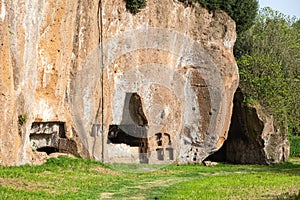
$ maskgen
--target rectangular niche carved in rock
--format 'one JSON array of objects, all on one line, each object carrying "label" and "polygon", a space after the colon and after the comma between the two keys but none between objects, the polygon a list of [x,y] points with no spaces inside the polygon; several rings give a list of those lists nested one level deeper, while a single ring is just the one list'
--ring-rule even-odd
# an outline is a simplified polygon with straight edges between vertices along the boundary
[{"label": "rectangular niche carved in rock", "polygon": [[119,144],[126,144],[130,146],[140,147],[143,143],[142,144],[141,138],[135,137],[128,134],[121,129],[120,129],[118,125],[110,125],[109,128],[108,139],[108,143]]},{"label": "rectangular niche carved in rock", "polygon": [[[124,149],[124,144],[128,148],[132,150],[138,148],[138,152],[139,162],[142,163],[148,163],[148,139],[146,138],[133,136],[133,135],[137,135],[129,131],[132,130],[133,132],[138,131],[136,130],[144,132],[139,128],[137,128],[137,125],[130,125],[126,126],[122,125],[110,125],[109,128],[108,136],[107,140],[107,144],[111,145],[115,147],[119,146],[121,148],[122,144]],[[112,155],[109,156],[113,157],[117,157],[120,156],[124,159],[125,159],[125,157],[120,155],[123,155],[122,149],[117,150],[119,151],[114,150]],[[135,157],[132,153],[131,155],[126,155],[129,157],[126,159],[130,160],[131,157]],[[136,126],[135,128],[133,127]],[[114,148],[117,149],[119,148]]]},{"label": "rectangular niche carved in rock", "polygon": [[33,122],[31,127],[30,134],[30,135],[41,134],[46,134],[44,135],[51,134],[49,135],[54,134],[60,137],[61,138],[66,138],[66,135],[65,122],[60,122],[53,121],[49,122]]},{"label": "rectangular niche carved in rock", "polygon": [[168,156],[169,160],[174,160],[174,153],[173,148],[166,148],[167,153],[168,151]]},{"label": "rectangular niche carved in rock", "polygon": [[101,124],[93,124],[92,129],[90,134],[92,137],[96,137],[101,135]]},{"label": "rectangular niche carved in rock", "polygon": [[157,154],[157,159],[160,160],[164,160],[164,149],[162,148],[158,148],[157,150],[156,148]]},{"label": "rectangular niche carved in rock", "polygon": [[42,152],[46,152],[48,154],[55,152],[60,152],[60,140],[66,138],[65,123],[63,122],[54,122],[50,121],[52,122],[33,122],[32,125],[30,132],[30,141],[32,149],[38,151]]},{"label": "rectangular niche carved in rock", "polygon": [[155,136],[157,148],[156,150],[157,156],[157,160],[163,161],[164,160],[174,160],[174,149],[173,151],[170,135],[167,133],[156,133]]}]

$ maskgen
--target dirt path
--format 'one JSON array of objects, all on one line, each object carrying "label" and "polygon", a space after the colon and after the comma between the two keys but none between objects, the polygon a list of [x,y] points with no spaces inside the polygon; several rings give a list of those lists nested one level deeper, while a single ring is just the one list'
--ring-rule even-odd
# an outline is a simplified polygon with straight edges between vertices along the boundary
[{"label": "dirt path", "polygon": [[[127,188],[129,189],[124,189],[122,193],[122,191],[113,193],[112,192],[108,192],[102,193],[100,198],[103,199],[114,199],[113,195],[115,194],[119,196],[120,195],[125,196],[129,196],[128,198],[124,197],[120,198],[123,200],[129,199],[132,200],[137,199],[142,200],[146,198],[145,195],[146,191],[147,191],[153,187],[166,186],[171,185],[175,183],[188,180],[192,179],[190,178],[182,178],[176,177],[178,178],[171,178],[165,179],[167,178],[162,179],[154,180],[156,181],[143,182],[139,185],[135,186],[126,186],[123,188]],[[132,189],[136,189],[135,190],[134,194],[132,194]]]}]

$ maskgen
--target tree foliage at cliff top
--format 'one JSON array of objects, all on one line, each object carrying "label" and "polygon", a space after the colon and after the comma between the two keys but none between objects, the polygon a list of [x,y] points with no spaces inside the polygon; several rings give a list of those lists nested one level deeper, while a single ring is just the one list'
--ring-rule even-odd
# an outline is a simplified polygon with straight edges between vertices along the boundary
[{"label": "tree foliage at cliff top", "polygon": [[[201,4],[206,8],[211,10],[215,10],[219,9],[223,10],[229,14],[236,23],[236,28],[238,33],[244,31],[248,29],[252,26],[258,10],[258,4],[257,0],[226,0],[228,1],[222,0],[178,0],[181,2],[185,3],[194,2],[192,1],[197,2]],[[125,0],[126,2],[126,7],[130,12],[134,14],[138,13],[141,9],[145,7],[147,2],[146,0]]]},{"label": "tree foliage at cliff top", "polygon": [[291,133],[296,134],[300,132],[300,99],[299,101],[300,92],[300,20],[295,18],[291,18],[269,8],[265,8],[260,11],[258,16],[255,21],[254,25],[247,31],[239,35],[235,47],[235,53],[240,72],[240,85],[243,91],[248,95],[248,99],[255,99],[265,107],[269,112],[275,116],[275,120],[279,126],[284,127],[288,126]]},{"label": "tree foliage at cliff top", "polygon": [[[231,17],[236,23],[236,29],[238,33],[245,31],[250,28],[253,24],[253,23],[258,11],[258,4],[257,0],[226,0],[228,1],[222,0],[193,0],[191,1],[197,2],[201,4],[206,8],[211,10],[215,10],[219,9],[223,10],[228,13]],[[190,1],[188,0],[180,0],[178,1],[185,2]]]}]

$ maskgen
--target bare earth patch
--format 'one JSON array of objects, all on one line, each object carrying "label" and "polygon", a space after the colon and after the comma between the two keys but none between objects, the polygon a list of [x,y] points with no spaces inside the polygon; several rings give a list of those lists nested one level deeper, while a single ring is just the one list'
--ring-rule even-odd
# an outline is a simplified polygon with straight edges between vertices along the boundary
[{"label": "bare earth patch", "polygon": [[105,193],[101,193],[100,199],[106,200],[107,199],[112,199],[112,197],[114,193],[104,192]]},{"label": "bare earth patch", "polygon": [[18,190],[35,191],[40,189],[40,188],[44,186],[40,183],[30,182],[22,180],[10,178],[0,178],[0,185],[5,186],[3,187],[8,187]]},{"label": "bare earth patch", "polygon": [[116,171],[109,169],[99,166],[100,167],[95,167],[90,169],[90,171],[93,171],[105,174],[114,175],[122,175],[122,173],[118,171]]},{"label": "bare earth patch", "polygon": [[[56,184],[51,182],[32,182],[18,179],[14,178],[0,178],[0,184],[1,186],[11,188],[15,190],[35,191],[43,191],[52,194],[60,194],[67,191],[63,191],[55,189],[56,188]],[[68,191],[76,191],[79,189],[77,188],[68,188]]]}]

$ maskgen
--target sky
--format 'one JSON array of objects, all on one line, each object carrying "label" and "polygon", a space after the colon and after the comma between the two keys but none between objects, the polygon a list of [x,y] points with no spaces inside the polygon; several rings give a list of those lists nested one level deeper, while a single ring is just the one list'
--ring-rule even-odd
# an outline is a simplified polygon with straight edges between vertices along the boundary
[{"label": "sky", "polygon": [[299,20],[300,18],[300,0],[259,0],[260,9],[261,8],[266,7],[270,7],[274,10],[277,10],[286,15],[292,16],[296,16]]}]

